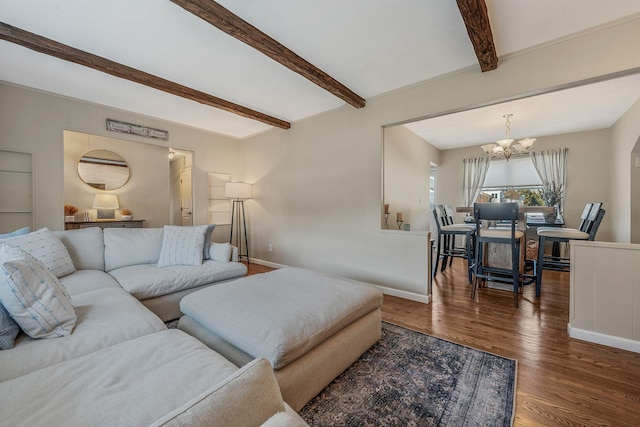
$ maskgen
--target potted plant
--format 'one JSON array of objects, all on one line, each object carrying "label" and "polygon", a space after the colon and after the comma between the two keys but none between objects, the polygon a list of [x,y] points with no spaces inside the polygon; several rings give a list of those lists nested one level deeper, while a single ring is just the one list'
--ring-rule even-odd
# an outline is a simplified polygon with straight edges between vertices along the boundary
[{"label": "potted plant", "polygon": [[545,213],[545,220],[548,222],[555,222],[558,214],[558,206],[561,200],[563,193],[562,184],[556,185],[556,183],[552,181],[553,182],[545,184],[542,190],[540,190],[540,195],[542,199],[546,205],[554,208],[552,213]]},{"label": "potted plant", "polygon": [[121,212],[121,219],[124,221],[128,221],[132,219],[132,213],[130,210],[126,209],[122,209]]},{"label": "potted plant", "polygon": [[65,222],[71,222],[75,221],[75,214],[79,211],[77,210],[79,209],[72,205],[64,205]]}]

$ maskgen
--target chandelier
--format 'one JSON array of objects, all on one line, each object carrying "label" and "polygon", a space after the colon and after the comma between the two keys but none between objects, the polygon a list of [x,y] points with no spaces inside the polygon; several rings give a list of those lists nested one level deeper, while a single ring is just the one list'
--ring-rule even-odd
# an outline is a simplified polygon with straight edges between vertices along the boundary
[{"label": "chandelier", "polygon": [[514,139],[510,139],[510,118],[514,114],[507,114],[503,116],[506,120],[505,126],[506,128],[506,138],[499,140],[495,143],[487,144],[480,146],[484,153],[484,154],[493,157],[499,157],[503,156],[508,161],[511,156],[525,153],[531,149],[536,138],[527,138],[520,140],[514,144]]}]

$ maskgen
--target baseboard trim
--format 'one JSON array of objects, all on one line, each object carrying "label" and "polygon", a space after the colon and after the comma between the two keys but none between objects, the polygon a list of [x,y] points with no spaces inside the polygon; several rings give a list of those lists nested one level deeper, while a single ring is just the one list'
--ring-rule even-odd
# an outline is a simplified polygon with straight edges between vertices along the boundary
[{"label": "baseboard trim", "polygon": [[[396,289],[378,285],[371,284],[376,287],[386,295],[402,298],[427,304],[431,303],[431,295],[423,295],[411,292]],[[258,259],[251,258],[251,262],[256,264],[278,269],[279,268],[285,268],[289,266]]]},{"label": "baseboard trim", "polygon": [[423,303],[428,304],[431,302],[431,295],[424,295],[406,291],[396,289],[378,285],[372,285],[377,288],[383,292],[383,294],[401,298]]},{"label": "baseboard trim", "polygon": [[570,337],[581,340],[595,343],[617,348],[638,353],[640,353],[640,341],[637,341],[625,338],[608,335],[592,331],[585,330],[577,328],[573,328],[568,323],[567,328]]},{"label": "baseboard trim", "polygon": [[251,258],[250,261],[252,263],[278,269],[287,267],[289,266],[259,259]]}]

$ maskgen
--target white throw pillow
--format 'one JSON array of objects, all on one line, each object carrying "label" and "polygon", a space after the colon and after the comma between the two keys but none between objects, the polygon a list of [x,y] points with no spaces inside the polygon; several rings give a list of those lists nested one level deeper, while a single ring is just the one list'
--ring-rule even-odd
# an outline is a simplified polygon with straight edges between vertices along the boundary
[{"label": "white throw pillow", "polygon": [[212,260],[223,262],[229,262],[231,258],[232,252],[232,246],[228,243],[211,243],[209,251],[211,261]]},{"label": "white throw pillow", "polygon": [[31,255],[38,260],[58,278],[73,273],[76,269],[66,248],[59,238],[46,227],[31,233],[1,240],[3,243],[13,247],[21,249]]},{"label": "white throw pillow", "polygon": [[36,259],[24,251],[4,244],[0,244],[0,301],[23,331],[32,338],[50,338],[70,335],[76,324],[77,319],[69,297],[58,279]]},{"label": "white throw pillow", "polygon": [[201,265],[203,260],[203,249],[206,229],[208,225],[198,226],[175,226],[165,225],[164,228],[162,246],[157,266],[162,267],[180,265]]}]

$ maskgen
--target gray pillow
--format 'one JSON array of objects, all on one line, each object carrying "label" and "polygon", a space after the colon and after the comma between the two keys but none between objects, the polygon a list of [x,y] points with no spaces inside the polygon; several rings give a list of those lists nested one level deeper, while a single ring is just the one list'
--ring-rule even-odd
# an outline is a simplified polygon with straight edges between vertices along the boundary
[{"label": "gray pillow", "polygon": [[16,322],[12,319],[7,311],[1,303],[0,305],[0,350],[4,350],[13,348],[14,346],[15,339],[19,333],[20,329]]},{"label": "gray pillow", "polygon": [[203,249],[203,259],[210,259],[209,246],[210,246],[212,233],[214,229],[217,226],[214,224],[209,224],[207,227],[205,234],[204,244]]}]

